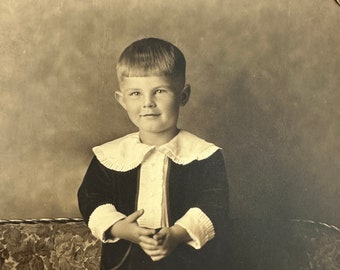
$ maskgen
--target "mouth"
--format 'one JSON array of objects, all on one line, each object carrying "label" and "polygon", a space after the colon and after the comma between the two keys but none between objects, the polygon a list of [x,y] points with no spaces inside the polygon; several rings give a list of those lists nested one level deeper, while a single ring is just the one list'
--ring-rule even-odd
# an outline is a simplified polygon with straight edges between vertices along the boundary
[{"label": "mouth", "polygon": [[144,117],[148,118],[157,117],[161,115],[159,114],[149,113],[151,114],[144,114],[140,115],[140,117]]}]

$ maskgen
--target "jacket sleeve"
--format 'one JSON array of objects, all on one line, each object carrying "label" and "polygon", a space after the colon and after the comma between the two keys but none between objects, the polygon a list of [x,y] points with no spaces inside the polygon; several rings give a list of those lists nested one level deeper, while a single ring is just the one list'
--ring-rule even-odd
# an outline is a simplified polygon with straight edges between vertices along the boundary
[{"label": "jacket sleeve", "polygon": [[207,159],[202,161],[197,171],[201,174],[196,177],[200,179],[195,191],[198,193],[197,200],[197,207],[199,208],[209,217],[213,224],[215,231],[217,237],[224,234],[227,225],[229,208],[229,195],[227,178],[224,158],[221,150],[219,150]]},{"label": "jacket sleeve", "polygon": [[104,242],[115,242],[119,240],[118,238],[108,239],[105,233],[110,227],[118,221],[126,217],[125,215],[117,211],[114,200],[114,196],[112,193],[114,189],[114,181],[109,176],[106,168],[94,157],[91,162],[80,187],[78,191],[78,202],[80,211],[84,219],[94,236]]},{"label": "jacket sleeve", "polygon": [[[218,150],[207,158],[199,161],[195,161],[189,164],[184,166],[172,164],[170,175],[169,196],[170,194],[170,225],[187,215],[190,210],[194,208],[196,216],[202,217],[205,215],[210,219],[214,229],[214,237],[205,243],[200,243],[205,245],[197,251],[194,246],[188,243],[191,247],[187,245],[182,245],[178,247],[179,253],[184,254],[185,258],[197,264],[197,269],[225,269],[225,265],[227,258],[225,250],[227,245],[228,237],[228,211],[229,207],[227,174],[223,155],[221,150]],[[199,223],[200,218],[193,219]],[[202,218],[202,222],[206,219]]]},{"label": "jacket sleeve", "polygon": [[[218,239],[224,238],[225,231],[227,226],[228,218],[228,186],[223,154],[221,150],[217,150],[212,155],[205,159],[193,162],[187,165],[179,165],[172,162],[169,183],[170,211],[170,224],[176,223],[187,229],[192,230],[194,236],[204,236],[206,239],[199,237],[198,238],[204,239],[195,247],[198,248],[214,237],[214,243]],[[191,224],[194,224],[193,228]]]},{"label": "jacket sleeve", "polygon": [[113,206],[115,205],[113,192],[115,183],[114,183],[113,179],[109,177],[107,170],[97,159],[95,156],[94,156],[89,166],[82,182],[79,188],[78,193],[78,203],[80,211],[86,223],[88,224],[90,217],[94,210],[100,206],[111,204]]}]

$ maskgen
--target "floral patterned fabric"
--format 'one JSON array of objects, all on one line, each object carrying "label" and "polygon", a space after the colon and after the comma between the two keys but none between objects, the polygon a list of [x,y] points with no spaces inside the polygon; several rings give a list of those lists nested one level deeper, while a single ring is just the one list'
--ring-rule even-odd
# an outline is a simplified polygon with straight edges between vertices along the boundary
[{"label": "floral patterned fabric", "polygon": [[[249,220],[242,220],[230,225],[232,235],[229,241],[231,248],[229,252],[234,253],[230,258],[237,264],[228,269],[239,270],[274,270],[340,270],[340,229],[328,225],[311,221],[268,222]],[[70,270],[84,269],[95,270],[99,269],[101,245],[100,241],[94,238],[85,224],[85,222],[37,222],[33,224],[23,223],[0,223],[0,270],[43,270],[47,269]]]},{"label": "floral patterned fabric", "polygon": [[298,270],[316,270],[320,269],[325,270],[340,270],[340,233],[339,229],[325,224],[308,221],[300,221],[298,222],[294,222],[292,226],[292,231],[295,238],[293,244],[295,240],[295,246],[299,248],[301,253],[305,256],[305,264]]},{"label": "floral patterned fabric", "polygon": [[87,227],[84,222],[70,222],[66,223],[51,222],[45,223],[28,224],[24,223],[16,224],[0,224],[0,269],[5,270],[20,269],[18,270],[32,269],[36,270],[53,269],[69,270],[80,269],[89,269],[98,270],[99,266],[101,245],[99,241],[94,238]]}]

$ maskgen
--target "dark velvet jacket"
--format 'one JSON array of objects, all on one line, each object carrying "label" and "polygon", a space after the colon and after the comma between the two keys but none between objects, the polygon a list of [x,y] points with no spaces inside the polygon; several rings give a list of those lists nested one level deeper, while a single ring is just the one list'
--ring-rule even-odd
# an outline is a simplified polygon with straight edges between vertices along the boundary
[{"label": "dark velvet jacket", "polygon": [[[197,250],[186,244],[182,244],[168,257],[161,261],[161,266],[144,269],[170,269],[181,270],[188,269],[192,270],[205,269],[215,270],[220,269],[225,269],[224,261],[226,257],[224,253],[228,212],[228,188],[224,160],[221,150],[217,151],[207,158],[199,161],[193,161],[186,165],[179,165],[170,160],[169,167],[170,171],[169,178],[168,210],[170,227],[192,207],[198,207],[208,216],[214,225],[215,237],[200,249]],[[136,210],[136,201],[138,194],[139,167],[125,172],[120,172],[109,169],[104,166],[94,156],[78,192],[79,207],[84,220],[88,223],[91,213],[99,206],[105,204],[113,204],[119,212],[128,215]],[[103,243],[102,250],[101,269],[112,269],[121,262],[131,244],[123,239],[115,243]],[[125,268],[118,269],[134,269],[138,270],[143,268]]]}]

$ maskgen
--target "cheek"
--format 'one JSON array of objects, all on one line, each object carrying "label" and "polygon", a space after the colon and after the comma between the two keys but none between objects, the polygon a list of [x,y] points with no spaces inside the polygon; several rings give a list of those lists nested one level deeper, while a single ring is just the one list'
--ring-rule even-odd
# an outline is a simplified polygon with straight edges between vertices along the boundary
[{"label": "cheek", "polygon": [[137,106],[139,105],[135,102],[132,102],[130,101],[125,103],[126,107],[126,112],[127,110],[128,114],[132,114],[140,112],[139,111],[140,106]]},{"label": "cheek", "polygon": [[177,111],[180,106],[180,100],[178,98],[174,97],[170,99],[167,99],[161,101],[163,108],[164,108],[168,109],[166,110]]},{"label": "cheek", "polygon": [[176,99],[176,101],[174,101],[168,104],[168,110],[174,113],[177,113],[180,109],[180,101],[179,103]]}]

